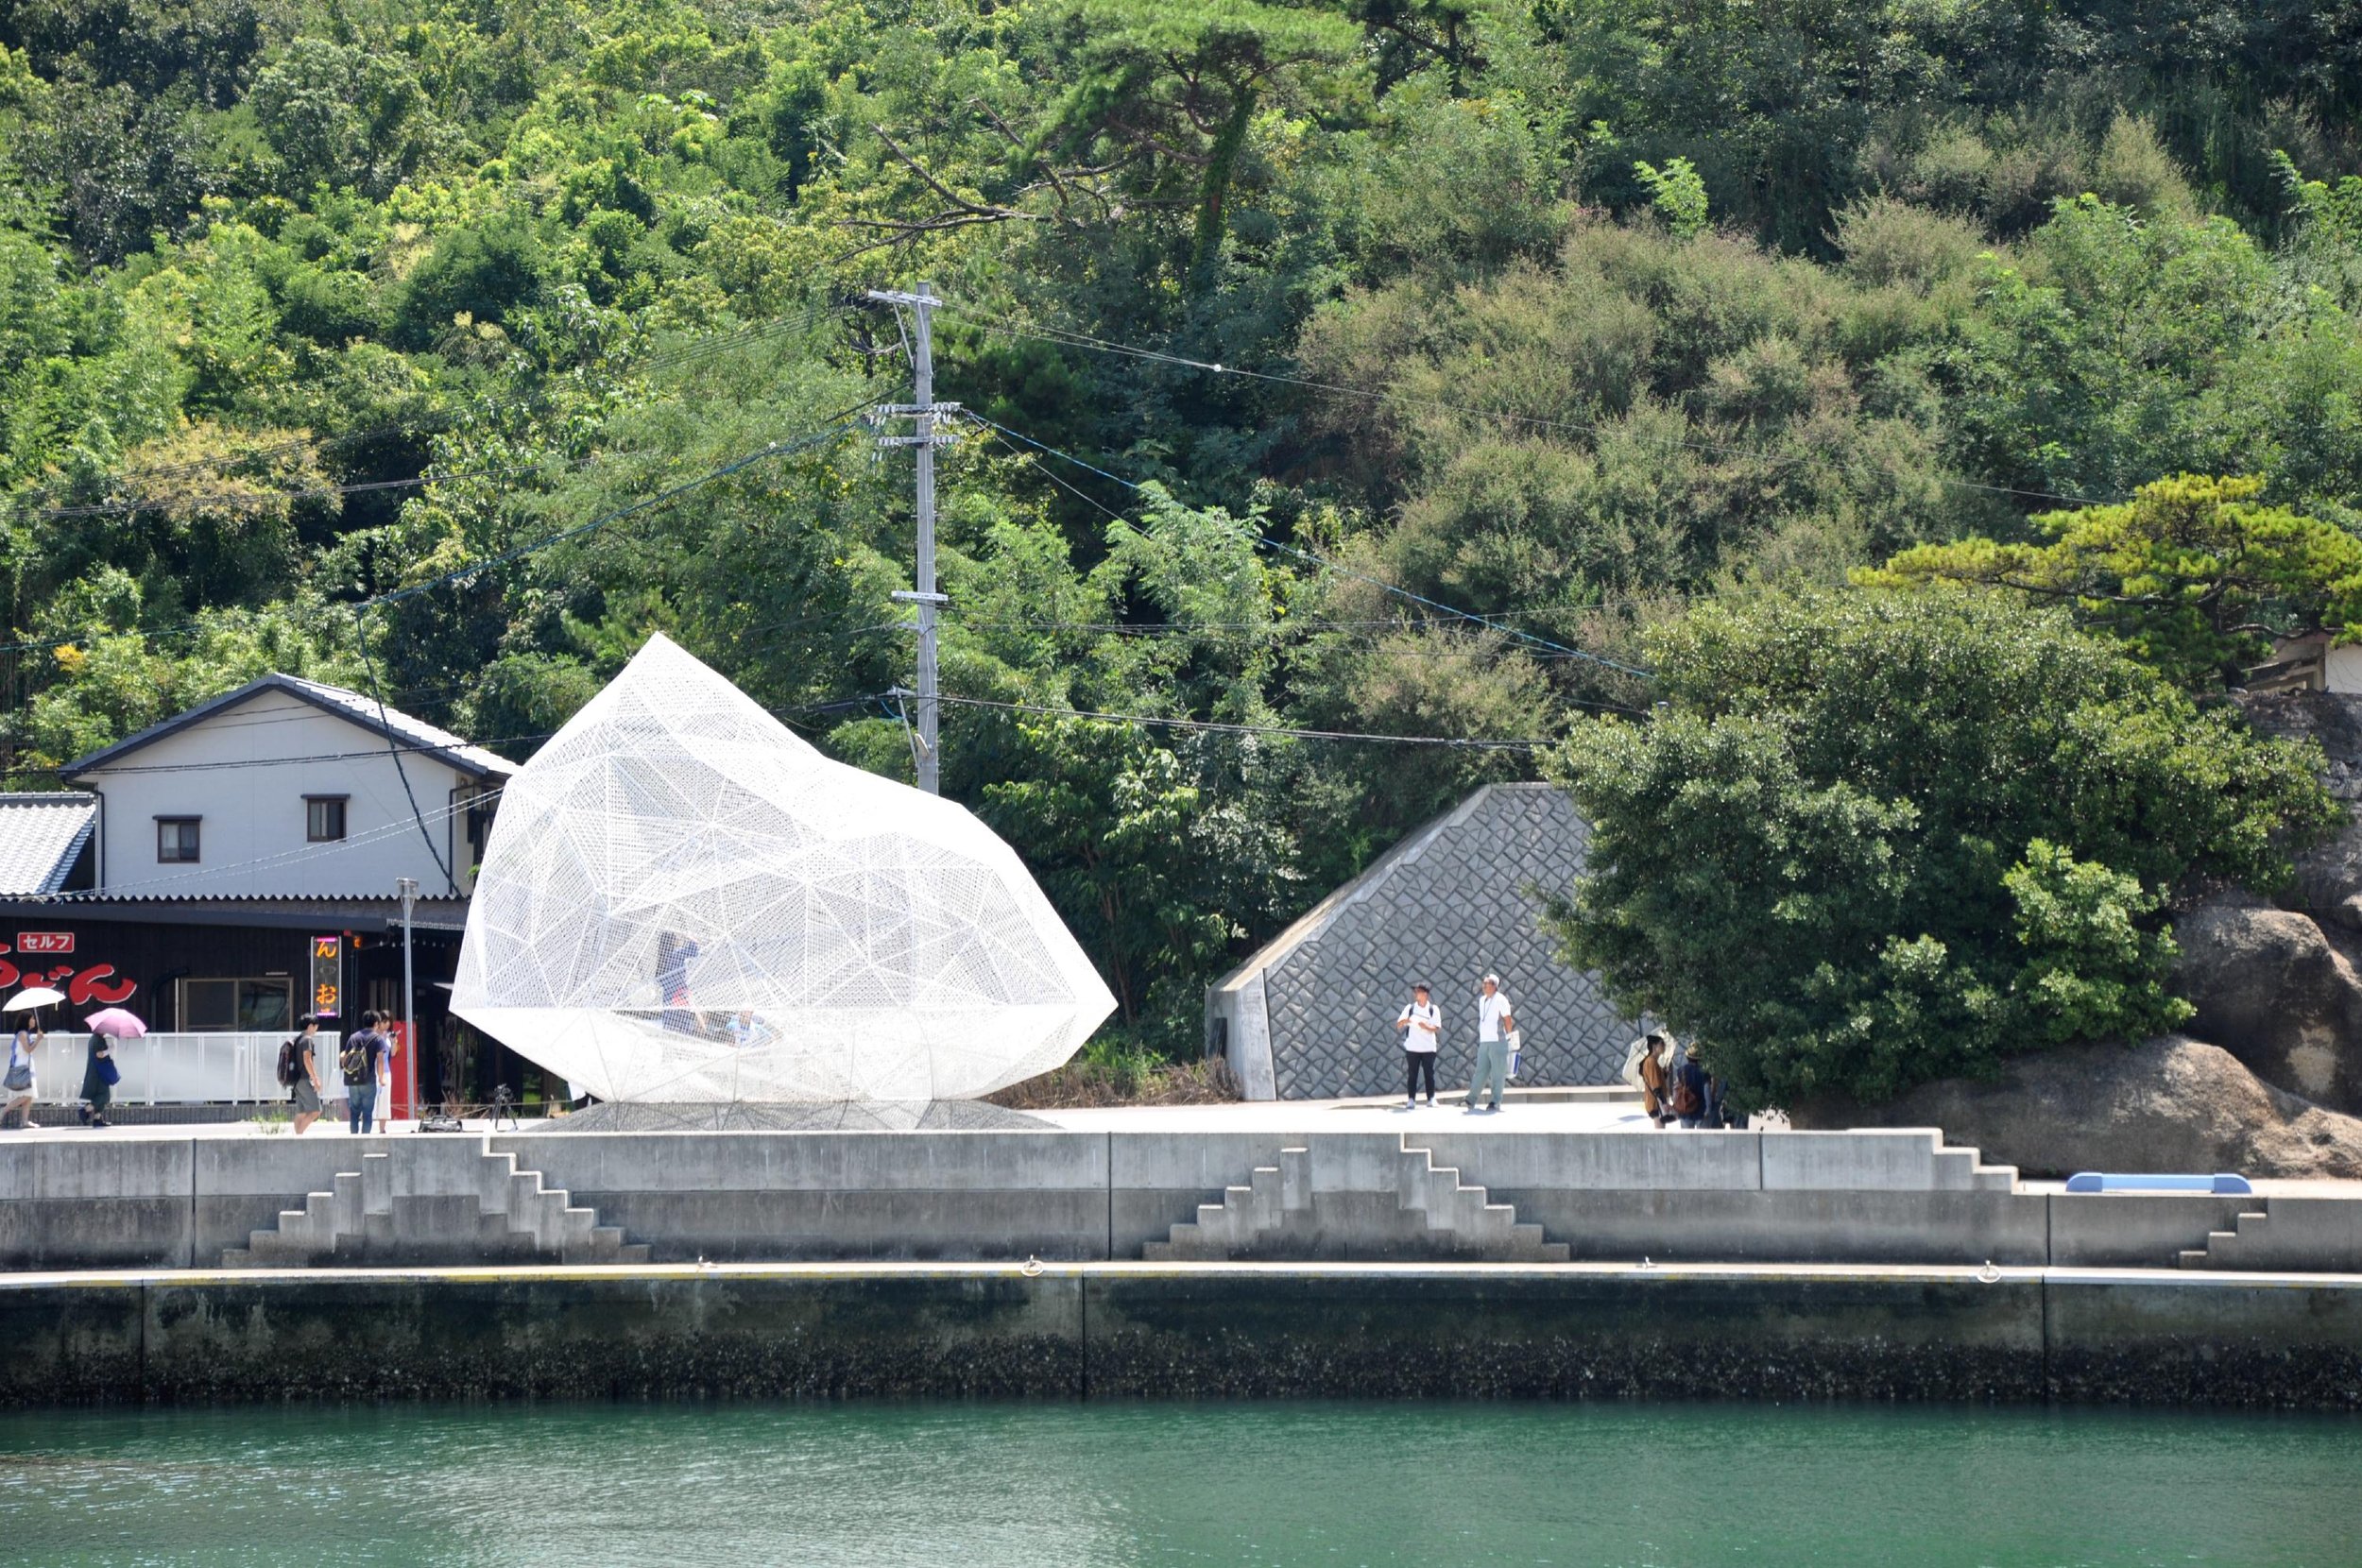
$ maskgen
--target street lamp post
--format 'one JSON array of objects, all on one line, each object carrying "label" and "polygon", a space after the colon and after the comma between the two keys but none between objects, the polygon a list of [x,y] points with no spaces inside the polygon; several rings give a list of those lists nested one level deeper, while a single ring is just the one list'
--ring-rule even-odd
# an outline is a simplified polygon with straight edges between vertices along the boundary
[{"label": "street lamp post", "polygon": [[414,909],[420,884],[415,878],[398,878],[398,891],[402,901],[403,927],[403,972],[402,1014],[404,1029],[404,1069],[405,1099],[411,1110],[415,1127],[418,1119],[418,1059],[419,1044],[415,1025],[412,936]]}]

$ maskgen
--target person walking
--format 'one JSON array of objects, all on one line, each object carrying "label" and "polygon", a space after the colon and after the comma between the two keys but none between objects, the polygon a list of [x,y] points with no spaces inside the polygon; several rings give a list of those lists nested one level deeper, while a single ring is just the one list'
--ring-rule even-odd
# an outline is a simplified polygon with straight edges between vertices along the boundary
[{"label": "person walking", "polygon": [[331,1065],[326,1042],[318,1036],[319,1020],[317,1014],[305,1014],[300,1020],[301,1030],[296,1041],[298,1056],[295,1080],[291,1087],[291,1099],[294,1108],[293,1132],[299,1136],[321,1117],[325,1103],[324,1086]]},{"label": "person walking", "polygon": [[378,1014],[373,1011],[364,1013],[361,1029],[347,1039],[338,1063],[348,1099],[348,1127],[350,1135],[359,1135],[370,1130],[374,1105],[378,1063],[384,1048],[383,1036],[378,1032]]},{"label": "person walking", "polygon": [[104,1128],[110,1125],[105,1115],[111,1101],[112,1089],[120,1075],[111,1057],[111,1039],[94,1030],[91,1034],[80,1094],[85,1105],[84,1121],[93,1128]]},{"label": "person walking", "polygon": [[1440,1011],[1430,1000],[1430,986],[1421,983],[1414,985],[1412,999],[1402,1010],[1395,1025],[1403,1036],[1402,1044],[1406,1058],[1406,1110],[1416,1106],[1418,1086],[1424,1075],[1428,1104],[1433,1105],[1436,1092],[1435,1065],[1440,1044]]},{"label": "person walking", "polygon": [[0,1104],[0,1127],[11,1126],[35,1131],[40,1125],[29,1118],[36,1093],[35,1054],[44,1038],[37,1013],[26,1014],[13,1032],[5,1077],[0,1082],[6,1096],[5,1104]]},{"label": "person walking", "polygon": [[1479,1111],[1479,1099],[1489,1090],[1491,1114],[1501,1110],[1506,1082],[1510,1034],[1517,1029],[1509,999],[1497,974],[1487,974],[1481,982],[1479,1005],[1479,1040],[1476,1062],[1466,1109],[1470,1114]]}]

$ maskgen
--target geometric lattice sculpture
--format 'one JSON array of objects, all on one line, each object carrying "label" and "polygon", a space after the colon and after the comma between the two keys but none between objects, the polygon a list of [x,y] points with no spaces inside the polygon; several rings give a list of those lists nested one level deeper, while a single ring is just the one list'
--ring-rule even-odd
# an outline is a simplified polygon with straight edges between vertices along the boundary
[{"label": "geometric lattice sculpture", "polygon": [[1063,1064],[1114,1007],[1114,999],[1011,847],[960,806],[824,757],[702,663],[659,634],[506,784],[475,887],[452,1000],[453,1010],[513,1049],[608,1100],[676,1103],[955,1099],[978,1097]]}]

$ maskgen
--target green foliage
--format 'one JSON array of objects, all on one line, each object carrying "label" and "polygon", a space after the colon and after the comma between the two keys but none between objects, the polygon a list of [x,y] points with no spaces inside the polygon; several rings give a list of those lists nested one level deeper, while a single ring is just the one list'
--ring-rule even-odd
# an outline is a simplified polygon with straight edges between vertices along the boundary
[{"label": "green foliage", "polygon": [[2007,1053],[2067,1040],[2139,1037],[2185,1015],[2165,987],[2173,949],[2157,918],[2165,898],[2204,878],[2270,886],[2286,874],[2286,846],[2323,831],[2341,815],[2314,776],[2318,755],[2256,737],[2227,711],[2201,708],[2147,670],[2074,632],[2062,616],[1979,594],[1935,590],[1779,598],[1700,609],[1651,643],[1669,704],[1643,724],[1606,718],[1580,723],[1553,767],[1594,825],[1589,875],[1554,917],[1571,962],[1600,969],[1618,1004],[1695,1034],[1741,1103],[1762,1106],[1829,1093],[1879,1100],[1922,1081],[1993,1073]]},{"label": "green foliage", "polygon": [[[547,552],[505,554],[907,388],[900,336],[862,290],[934,279],[941,393],[1149,489],[977,438],[943,453],[947,690],[1024,707],[946,710],[947,788],[1014,826],[1123,997],[1126,1048],[1191,1038],[1202,981],[1476,783],[1532,775],[1529,752],[1307,739],[1269,729],[1550,741],[1576,711],[1652,702],[1638,648],[1703,596],[1772,596],[1927,543],[2030,537],[2027,516],[2198,470],[2253,475],[2247,509],[2362,529],[2362,228],[2353,218],[2355,29],[2346,11],[2191,9],[2169,24],[2120,7],[2034,11],[1879,5],[1069,0],[717,7],[676,0],[456,7],[431,0],[46,0],[0,11],[0,580],[18,655],[0,761],[19,782],[273,659],[351,679],[353,600],[502,558],[368,620],[392,700],[523,753],[659,626],[843,757],[904,771],[909,741],[879,693],[909,679],[907,470],[855,439],[757,466]],[[1098,726],[1045,707],[1254,726],[1253,733]],[[1497,618],[1524,637],[1412,606],[1374,578]]]},{"label": "green foliage", "polygon": [[1938,582],[1984,585],[2073,605],[2080,622],[2182,685],[2202,690],[2217,686],[2270,652],[2271,637],[2327,631],[2345,639],[2362,635],[2362,539],[2319,520],[2259,503],[2259,481],[2184,476],[2143,486],[2130,503],[2040,515],[2032,524],[2048,537],[2045,543],[2000,543],[1982,537],[1915,547],[1876,570],[1857,570],[1856,582],[1894,587]]},{"label": "green foliage", "polygon": [[2141,922],[2158,912],[2163,900],[2136,878],[2095,862],[2079,861],[2058,845],[2038,838],[2027,844],[2026,858],[2002,878],[2016,906],[2016,934],[2027,958],[2011,988],[2048,1042],[2058,1044],[2089,1039],[2138,1039],[2178,1027],[2194,1014],[2190,1003],[2169,996],[2165,988],[2179,952],[2168,930],[2143,929]]},{"label": "green foliage", "polygon": [[1692,239],[1705,229],[1708,218],[1708,200],[1703,181],[1686,158],[1675,157],[1661,171],[1645,161],[1635,162],[1634,172],[1650,195],[1652,207],[1675,238]]}]

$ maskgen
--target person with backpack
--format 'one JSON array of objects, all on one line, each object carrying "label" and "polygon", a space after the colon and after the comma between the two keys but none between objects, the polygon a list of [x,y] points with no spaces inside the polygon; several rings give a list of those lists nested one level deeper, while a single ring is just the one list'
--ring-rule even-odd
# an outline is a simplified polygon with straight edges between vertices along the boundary
[{"label": "person with backpack", "polygon": [[378,1028],[379,1014],[371,1010],[363,1014],[362,1028],[347,1038],[338,1064],[348,1103],[348,1133],[358,1136],[370,1129],[377,1089],[377,1068],[385,1042]]},{"label": "person with backpack", "polygon": [[1709,1078],[1706,1068],[1693,1048],[1686,1054],[1674,1074],[1672,1083],[1671,1108],[1682,1129],[1694,1130],[1704,1124]]},{"label": "person with backpack", "polygon": [[326,1045],[318,1039],[318,1016],[308,1014],[300,1018],[300,1033],[282,1046],[278,1076],[289,1088],[294,1110],[293,1133],[300,1135],[318,1119],[324,1111],[323,1082],[328,1065]]},{"label": "person with backpack", "polygon": [[1623,1081],[1642,1094],[1644,1114],[1660,1130],[1669,1118],[1672,1071],[1669,1062],[1672,1046],[1669,1034],[1661,1030],[1652,1030],[1631,1044],[1622,1074]]}]

